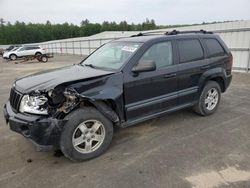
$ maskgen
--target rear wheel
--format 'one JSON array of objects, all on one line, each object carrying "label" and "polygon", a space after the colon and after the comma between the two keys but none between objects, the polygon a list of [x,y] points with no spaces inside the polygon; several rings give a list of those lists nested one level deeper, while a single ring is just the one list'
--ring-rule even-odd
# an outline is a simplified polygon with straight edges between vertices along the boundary
[{"label": "rear wheel", "polygon": [[11,61],[12,60],[13,61],[17,59],[17,56],[15,54],[11,54],[9,57]]},{"label": "rear wheel", "polygon": [[201,115],[205,116],[210,115],[214,113],[218,107],[220,101],[221,95],[221,89],[218,83],[214,81],[208,81],[203,90],[201,94],[198,102],[194,107],[195,112]]},{"label": "rear wheel", "polygon": [[65,118],[68,120],[63,129],[60,140],[60,147],[65,156],[71,160],[78,161],[90,159],[98,156],[105,152],[110,144],[113,136],[113,124],[104,116],[98,111],[95,108],[87,107],[86,108],[82,108],[75,111],[70,114]]}]

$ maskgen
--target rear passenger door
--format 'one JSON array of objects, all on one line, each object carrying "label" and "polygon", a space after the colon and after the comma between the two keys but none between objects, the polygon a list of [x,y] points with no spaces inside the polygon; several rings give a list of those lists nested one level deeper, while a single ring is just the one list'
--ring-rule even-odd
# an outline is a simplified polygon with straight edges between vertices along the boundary
[{"label": "rear passenger door", "polygon": [[181,105],[186,105],[193,103],[195,99],[196,95],[198,91],[198,85],[201,75],[209,68],[207,62],[205,58],[205,51],[203,47],[199,38],[195,38],[191,37],[193,38],[187,38],[177,39],[176,42],[176,46],[178,53],[178,63],[179,61],[178,70],[178,91],[179,95],[178,104]]},{"label": "rear passenger door", "polygon": [[35,55],[36,49],[36,47],[27,47],[27,51],[24,53],[27,55]]}]

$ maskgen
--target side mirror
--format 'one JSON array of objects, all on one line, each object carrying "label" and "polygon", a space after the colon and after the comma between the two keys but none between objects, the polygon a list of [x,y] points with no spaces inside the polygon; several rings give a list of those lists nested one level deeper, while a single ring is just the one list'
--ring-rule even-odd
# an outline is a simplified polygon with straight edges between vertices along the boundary
[{"label": "side mirror", "polygon": [[148,72],[156,70],[156,65],[154,61],[140,61],[136,66],[132,68],[132,72],[137,74],[141,72]]}]

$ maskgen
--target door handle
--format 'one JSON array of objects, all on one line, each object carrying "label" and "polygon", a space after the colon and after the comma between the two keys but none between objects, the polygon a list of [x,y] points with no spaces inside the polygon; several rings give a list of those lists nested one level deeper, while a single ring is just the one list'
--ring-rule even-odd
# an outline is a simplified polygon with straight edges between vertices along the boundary
[{"label": "door handle", "polygon": [[201,67],[202,70],[207,69],[211,68],[210,67],[209,65],[206,65]]},{"label": "door handle", "polygon": [[176,73],[171,73],[173,74],[168,74],[164,75],[164,78],[171,78],[176,76]]}]

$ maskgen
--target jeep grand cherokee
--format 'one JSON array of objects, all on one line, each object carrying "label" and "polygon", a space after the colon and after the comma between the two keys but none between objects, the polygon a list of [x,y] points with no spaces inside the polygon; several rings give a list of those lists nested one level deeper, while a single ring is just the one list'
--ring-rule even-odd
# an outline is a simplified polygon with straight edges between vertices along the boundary
[{"label": "jeep grand cherokee", "polygon": [[15,131],[30,139],[40,150],[49,149],[53,147],[59,147],[67,158],[74,160],[84,160],[96,157],[106,151],[112,139],[114,126],[121,127],[126,127],[178,110],[192,106],[198,114],[205,116],[213,114],[218,107],[222,92],[226,91],[231,81],[232,55],[220,37],[212,33],[201,30],[202,31],[182,32],[174,31],[162,34],[146,33],[109,42],[98,49],[79,64],[35,74],[21,78],[15,81],[11,90],[9,99],[4,108],[4,113],[11,130]]}]

